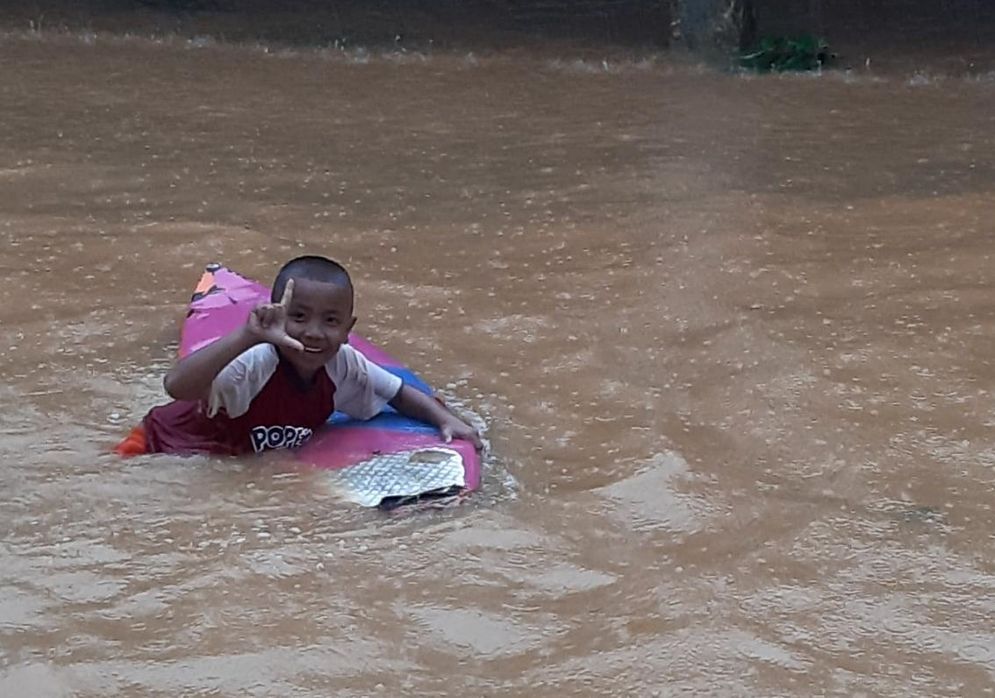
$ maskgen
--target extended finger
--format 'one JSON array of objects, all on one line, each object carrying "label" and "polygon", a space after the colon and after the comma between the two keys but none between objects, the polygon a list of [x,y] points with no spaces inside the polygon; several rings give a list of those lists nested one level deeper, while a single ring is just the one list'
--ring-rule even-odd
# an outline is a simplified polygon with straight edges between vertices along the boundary
[{"label": "extended finger", "polygon": [[284,307],[288,307],[291,301],[294,287],[294,279],[290,278],[286,283],[282,297],[279,304]]}]

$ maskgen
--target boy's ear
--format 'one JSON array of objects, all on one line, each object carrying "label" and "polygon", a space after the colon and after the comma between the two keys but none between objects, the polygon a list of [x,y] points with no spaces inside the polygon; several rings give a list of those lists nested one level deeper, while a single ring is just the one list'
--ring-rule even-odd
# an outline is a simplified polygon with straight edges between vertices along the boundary
[{"label": "boy's ear", "polygon": [[357,317],[353,316],[351,319],[348,327],[347,332],[352,332],[352,331],[355,326],[357,321]]}]

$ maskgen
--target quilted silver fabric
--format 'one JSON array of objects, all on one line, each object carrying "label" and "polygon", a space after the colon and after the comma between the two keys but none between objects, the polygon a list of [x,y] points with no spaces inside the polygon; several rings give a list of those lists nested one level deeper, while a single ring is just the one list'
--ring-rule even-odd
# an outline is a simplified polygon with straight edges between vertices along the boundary
[{"label": "quilted silver fabric", "polygon": [[384,498],[413,496],[454,486],[465,487],[464,468],[462,458],[455,450],[439,447],[433,447],[395,453],[379,455],[355,465],[330,473],[333,485],[346,500],[368,507],[376,507]]}]

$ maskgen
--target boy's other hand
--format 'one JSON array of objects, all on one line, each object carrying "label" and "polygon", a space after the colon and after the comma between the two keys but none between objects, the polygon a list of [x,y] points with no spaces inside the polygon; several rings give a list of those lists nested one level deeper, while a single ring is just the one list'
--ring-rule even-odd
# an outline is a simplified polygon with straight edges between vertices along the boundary
[{"label": "boy's other hand", "polygon": [[247,320],[247,328],[254,336],[263,341],[282,347],[299,351],[304,351],[303,344],[289,335],[286,330],[287,311],[292,298],[294,284],[294,280],[290,278],[287,282],[282,298],[279,303],[262,304],[253,309]]},{"label": "boy's other hand", "polygon": [[439,427],[440,434],[445,443],[450,443],[454,438],[466,440],[472,442],[477,450],[483,449],[483,443],[480,435],[478,431],[455,416],[451,414]]}]

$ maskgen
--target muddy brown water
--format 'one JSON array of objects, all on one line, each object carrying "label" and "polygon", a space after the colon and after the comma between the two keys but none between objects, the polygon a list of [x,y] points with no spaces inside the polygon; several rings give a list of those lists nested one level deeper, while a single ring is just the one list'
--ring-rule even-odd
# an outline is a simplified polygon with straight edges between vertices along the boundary
[{"label": "muddy brown water", "polygon": [[[995,78],[895,72],[760,78],[724,75],[676,60],[580,60],[520,51],[488,56],[268,50],[212,42],[15,33],[0,40],[0,397],[0,695],[13,696],[716,695],[989,695],[995,690],[995,475],[992,236],[995,207]],[[338,503],[321,477],[275,459],[236,461],[158,457],[119,461],[106,449],[161,396],[186,298],[204,262],[216,260],[268,281],[282,260],[304,251],[331,254],[348,264],[357,279],[360,328],[485,422],[491,447],[484,489],[461,509],[392,518]]]}]

